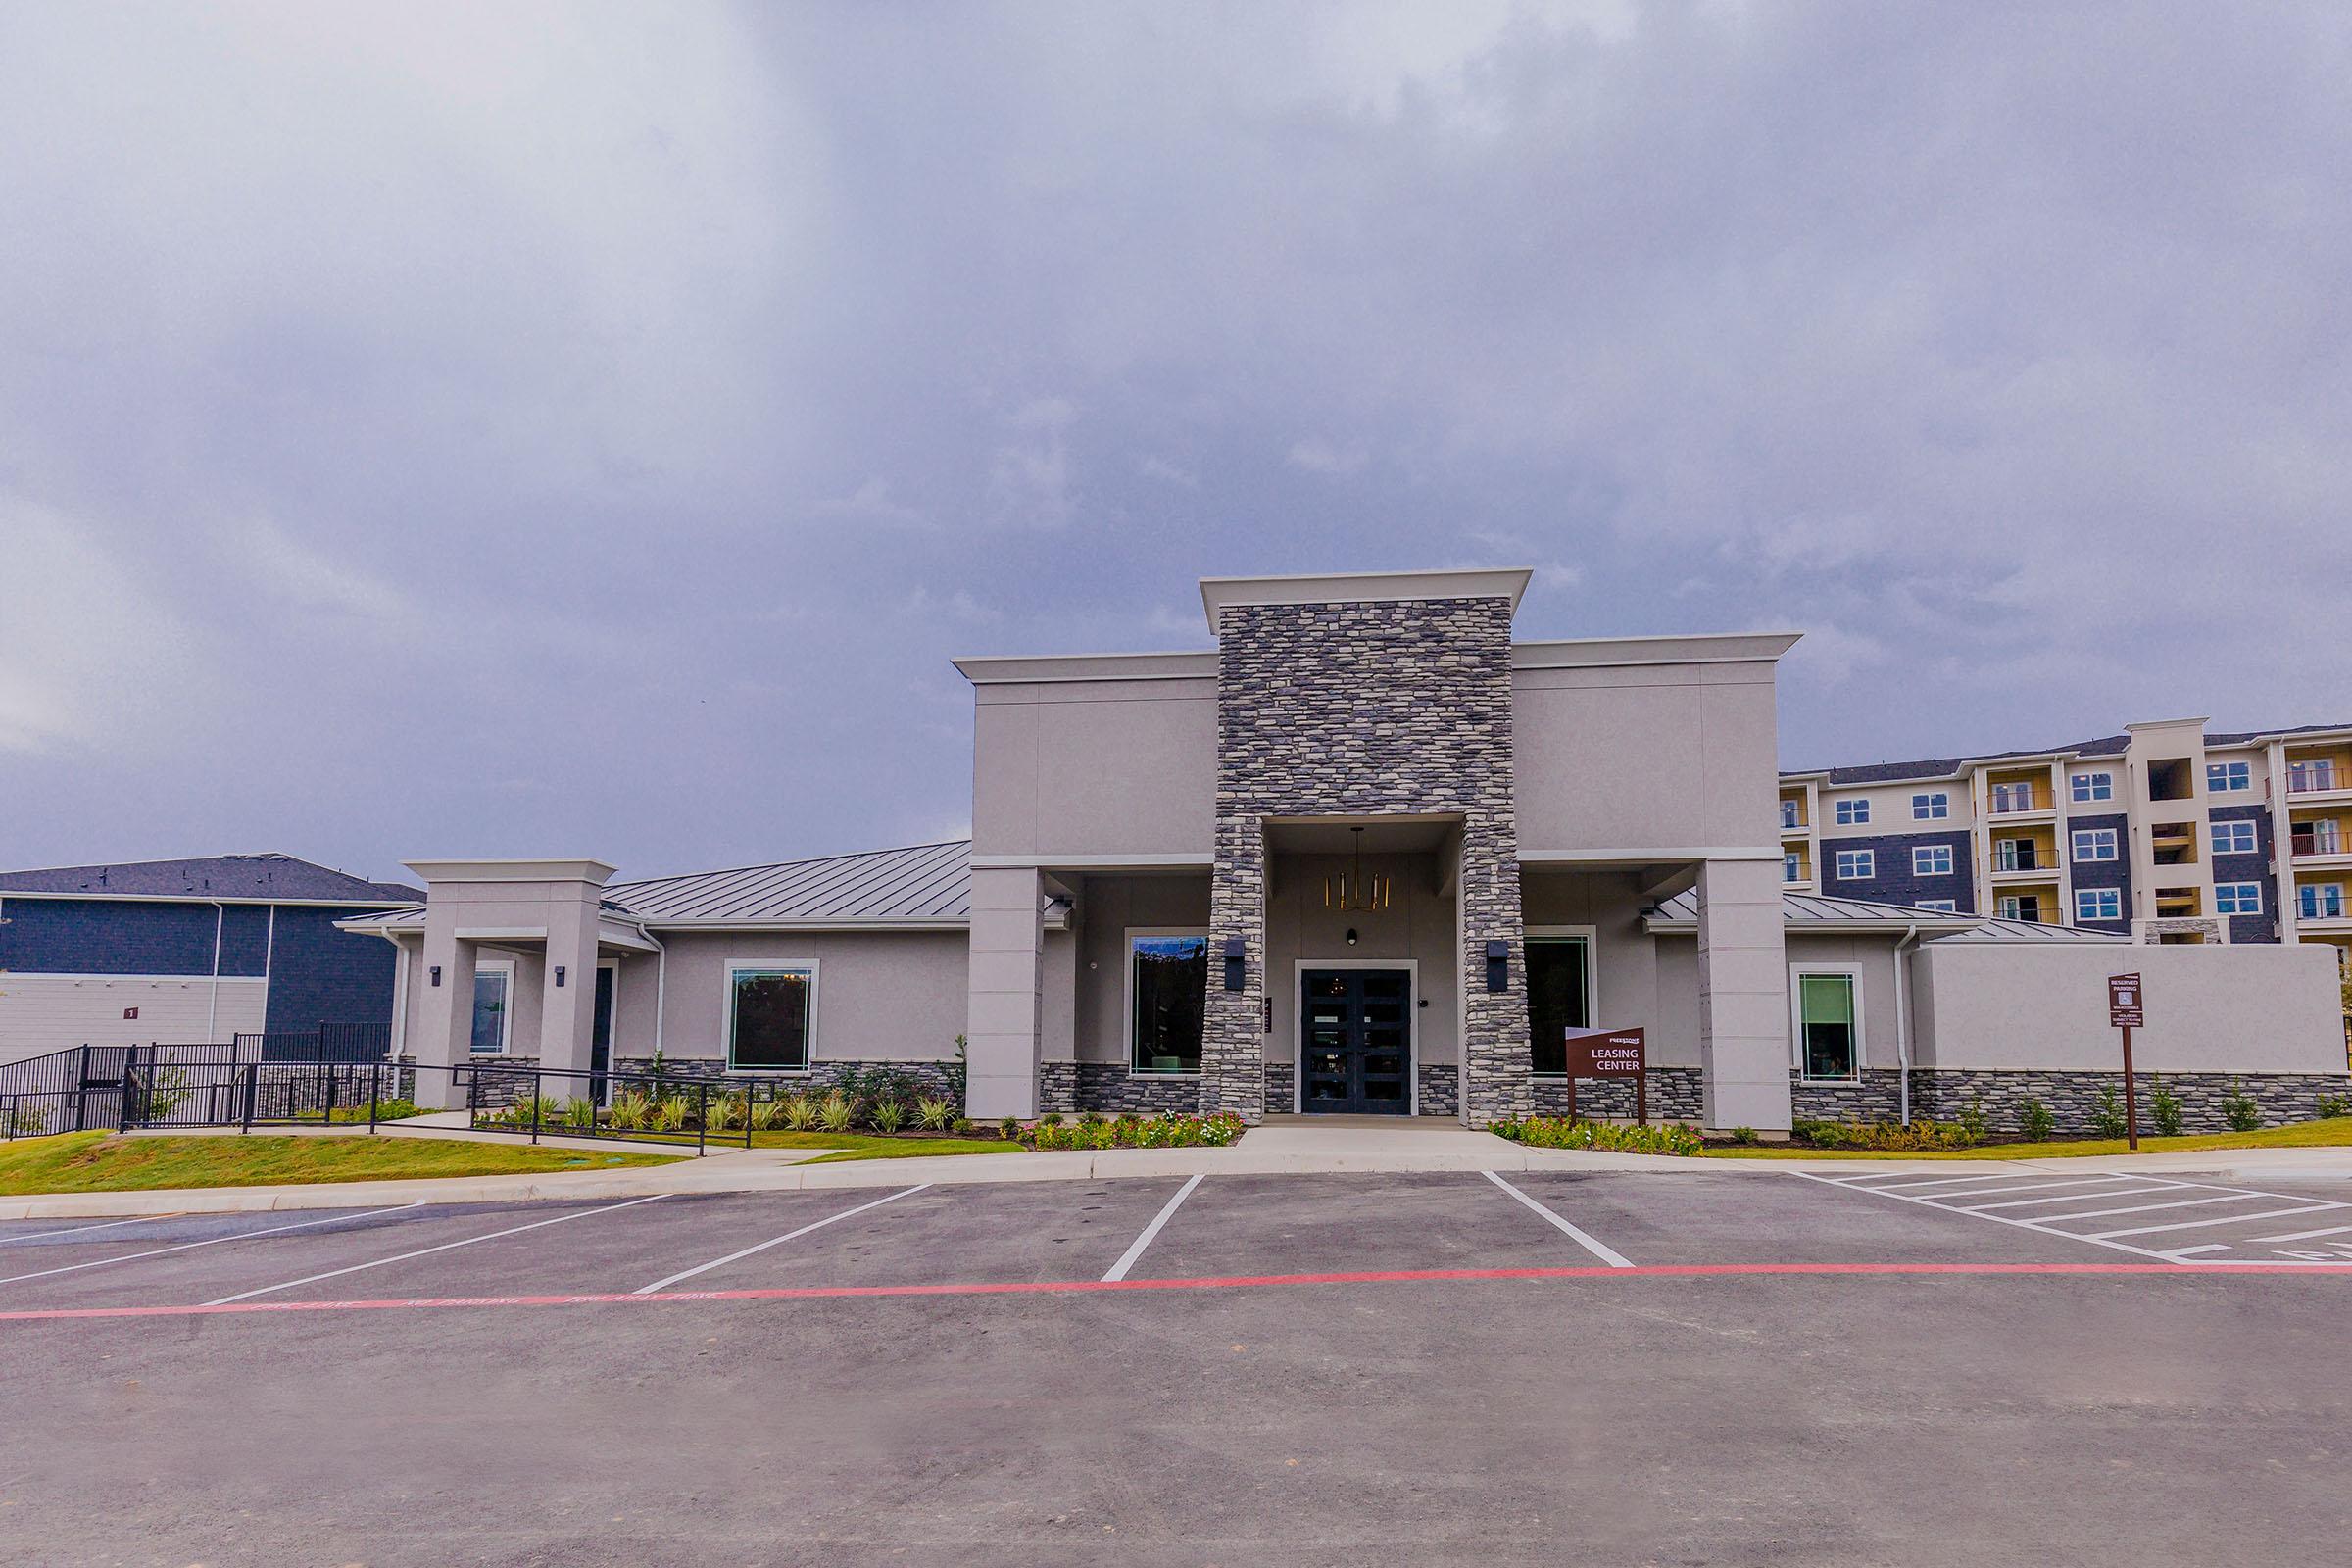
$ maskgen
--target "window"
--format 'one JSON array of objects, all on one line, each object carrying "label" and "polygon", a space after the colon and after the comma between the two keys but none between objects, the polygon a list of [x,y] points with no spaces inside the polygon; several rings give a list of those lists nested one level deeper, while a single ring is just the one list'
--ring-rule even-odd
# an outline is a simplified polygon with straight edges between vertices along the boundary
[{"label": "window", "polygon": [[1837,852],[1835,863],[1836,875],[1839,880],[1858,880],[1869,879],[1875,875],[1875,853],[1870,850],[1842,850]]},{"label": "window", "polygon": [[1997,906],[1998,917],[2005,920],[2039,923],[2041,919],[2039,895],[2006,895],[1999,898]]},{"label": "window", "polygon": [[1860,1077],[1857,981],[1851,971],[1816,972],[1798,971],[1795,976],[1794,1001],[1799,1068],[1806,1080],[1852,1081]]},{"label": "window", "polygon": [[1593,999],[1591,935],[1530,932],[1525,944],[1533,1072],[1558,1075],[1565,1072],[1565,1034],[1570,1029],[1592,1028]]},{"label": "window", "polygon": [[2077,829],[2072,832],[2072,856],[2075,862],[2080,863],[2116,860],[2119,857],[2119,834],[2116,828]]},{"label": "window", "polygon": [[2288,765],[2288,787],[2290,793],[2330,791],[2336,788],[2336,770],[2332,760],[2322,759],[2299,761],[2291,761]]},{"label": "window", "polygon": [[1871,803],[1866,799],[1838,801],[1835,803],[1835,818],[1838,825],[1854,825],[1867,824],[1871,819]]},{"label": "window", "polygon": [[1798,800],[1785,798],[1780,802],[1781,811],[1781,824],[1784,830],[1794,829],[1803,825],[1800,817],[1801,804]]},{"label": "window", "polygon": [[1923,911],[1945,913],[1957,913],[1957,906],[1954,900],[1946,898],[1922,900],[1916,901],[1915,907]]},{"label": "window", "polygon": [[1205,932],[1129,932],[1129,1017],[1131,1069],[1138,1073],[1196,1073],[1200,1071],[1208,966]]},{"label": "window", "polygon": [[2027,781],[1994,784],[1991,788],[1991,810],[1997,813],[2010,813],[2040,809],[2034,783]]},{"label": "window", "polygon": [[2079,922],[2117,921],[2122,920],[2121,890],[2113,888],[2081,889],[2076,892],[2076,917]]},{"label": "window", "polygon": [[2113,797],[2113,775],[2108,772],[2091,772],[2074,775],[2071,781],[2072,800],[2076,803],[2109,802]]},{"label": "window", "polygon": [[2257,827],[2253,819],[2216,820],[2210,824],[2212,854],[2218,855],[2258,853]]},{"label": "window", "polygon": [[1996,839],[1993,844],[1993,869],[2000,871],[2046,869],[2035,840],[2022,838]]},{"label": "window", "polygon": [[797,964],[741,961],[727,966],[727,1064],[729,1072],[798,1072],[809,1065],[816,974],[814,963]]},{"label": "window", "polygon": [[504,1054],[510,1050],[513,972],[511,964],[495,966],[478,966],[475,972],[471,1030],[468,1049],[472,1054]]},{"label": "window", "polygon": [[1784,882],[1794,883],[1804,880],[1801,855],[1797,852],[1786,852],[1784,858]]},{"label": "window", "polygon": [[1914,876],[1950,875],[1954,868],[1953,848],[1948,845],[1915,846],[1912,850],[1912,868]]},{"label": "window", "polygon": [[2250,763],[2247,760],[2207,764],[2206,773],[2208,791],[2212,793],[2241,792],[2250,789]]},{"label": "window", "polygon": [[2300,916],[2305,919],[2341,918],[2344,912],[2343,889],[2341,884],[2328,883],[2324,884],[2304,884],[2298,888],[2298,905]]},{"label": "window", "polygon": [[2221,883],[2216,885],[2215,910],[2218,915],[2260,915],[2263,909],[2261,884],[2255,881]]},{"label": "window", "polygon": [[1949,797],[1947,792],[1914,794],[1911,799],[1911,814],[1915,820],[1945,819],[1949,814]]}]

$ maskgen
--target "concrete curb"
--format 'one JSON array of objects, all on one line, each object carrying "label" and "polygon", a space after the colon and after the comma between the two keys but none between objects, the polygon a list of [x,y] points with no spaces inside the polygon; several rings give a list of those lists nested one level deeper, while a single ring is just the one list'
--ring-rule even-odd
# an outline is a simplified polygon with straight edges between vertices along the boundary
[{"label": "concrete curb", "polygon": [[1261,1129],[1232,1148],[979,1154],[808,1164],[820,1151],[735,1151],[660,1166],[621,1170],[186,1190],[43,1195],[0,1200],[0,1221],[436,1204],[600,1200],[672,1194],[680,1196],[943,1185],[1248,1175],[1581,1172],[1773,1175],[1801,1170],[1816,1174],[2002,1175],[2022,1172],[2190,1174],[2225,1180],[2352,1181],[2352,1149],[2272,1150],[2031,1160],[1717,1160],[1527,1149],[1479,1133],[1415,1144],[1406,1138],[1355,1147],[1345,1137],[1328,1137],[1320,1148],[1298,1139],[1268,1138]]}]

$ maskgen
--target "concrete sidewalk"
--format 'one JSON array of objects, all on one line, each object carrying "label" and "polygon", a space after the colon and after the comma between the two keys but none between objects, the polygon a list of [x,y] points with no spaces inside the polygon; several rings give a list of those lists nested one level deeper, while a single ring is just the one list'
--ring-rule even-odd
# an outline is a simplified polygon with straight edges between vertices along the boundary
[{"label": "concrete sidewalk", "polygon": [[[1232,1148],[975,1154],[809,1164],[823,1150],[730,1150],[660,1166],[541,1174],[34,1196],[0,1200],[0,1220],[538,1200],[590,1200],[650,1196],[1160,1177],[1336,1173],[1640,1171],[1772,1176],[1799,1170],[1849,1175],[1865,1170],[1889,1176],[1996,1175],[2023,1171],[2192,1173],[2219,1180],[2352,1180],[2352,1149],[2262,1150],[2032,1160],[1703,1159],[1529,1149],[1446,1122],[1402,1122],[1387,1118],[1277,1118],[1252,1130]],[[565,1140],[566,1146],[606,1152],[620,1145]]]}]

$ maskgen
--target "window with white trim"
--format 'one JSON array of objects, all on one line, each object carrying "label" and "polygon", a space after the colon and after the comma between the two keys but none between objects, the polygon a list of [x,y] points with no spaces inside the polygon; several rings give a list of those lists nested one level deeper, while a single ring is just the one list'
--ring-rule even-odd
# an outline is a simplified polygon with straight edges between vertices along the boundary
[{"label": "window with white trim", "polygon": [[1532,1069],[1536,1074],[1564,1075],[1567,1066],[1565,1040],[1567,1030],[1593,1028],[1592,936],[1584,934],[1545,934],[1531,932],[1526,937],[1526,977],[1530,1017]]},{"label": "window with white trim", "polygon": [[1953,848],[1949,845],[1914,846],[1912,850],[1912,868],[1914,876],[1950,875],[1954,869]]},{"label": "window with white trim", "polygon": [[468,1051],[469,1054],[507,1054],[511,1047],[512,1009],[514,987],[514,972],[512,963],[476,964],[473,1001]]},{"label": "window with white trim", "polygon": [[1923,911],[1942,913],[1957,913],[1956,901],[1948,898],[1920,900],[1916,902],[1914,906]]},{"label": "window with white trim", "polygon": [[2113,861],[2119,858],[2119,832],[2113,828],[2076,829],[2071,832],[2072,858],[2077,863]]},{"label": "window with white trim", "polygon": [[2249,761],[2241,760],[2208,764],[2206,769],[2208,793],[2230,793],[2247,791],[2251,785]]},{"label": "window with white trim", "polygon": [[1805,1081],[1854,1081],[1859,1078],[1861,1050],[1860,1007],[1858,977],[1853,971],[1798,971],[1794,976],[1792,1004],[1799,1069]]},{"label": "window with white trim", "polygon": [[2341,918],[2344,913],[2343,886],[2339,883],[2305,883],[2298,888],[2298,908],[2300,917],[2305,919]]},{"label": "window with white trim", "polygon": [[1794,883],[1803,881],[1802,857],[1799,852],[1790,851],[1784,854],[1784,882]]},{"label": "window with white trim", "polygon": [[1911,814],[1915,820],[1932,820],[1949,818],[1949,792],[1917,793],[1911,797]]},{"label": "window with white trim", "polygon": [[2251,854],[2258,853],[2258,835],[2256,822],[2251,819],[2213,820],[2209,825],[2211,850],[2214,855]]},{"label": "window with white trim", "polygon": [[1871,819],[1871,802],[1866,799],[1840,800],[1834,803],[1835,818],[1838,825],[1860,825],[1869,823]]},{"label": "window with white trim", "polygon": [[1206,931],[1128,932],[1128,1007],[1131,1068],[1135,1073],[1193,1074],[1200,1072],[1208,967]]},{"label": "window with white trim", "polygon": [[815,962],[794,963],[740,960],[727,964],[726,1059],[729,1072],[798,1072],[808,1070],[811,1055],[816,971]]},{"label": "window with white trim", "polygon": [[1781,802],[1781,820],[1783,829],[1794,829],[1802,825],[1800,818],[1801,804],[1797,799],[1784,798]]},{"label": "window with white trim", "polygon": [[1875,853],[1871,850],[1840,850],[1836,853],[1835,867],[1837,877],[1840,880],[1865,880],[1875,876]]},{"label": "window with white trim", "polygon": [[2077,804],[2111,801],[2114,793],[2113,776],[2110,772],[2086,772],[2073,775],[2071,782],[2071,800]]},{"label": "window with white trim", "polygon": [[2217,883],[2215,891],[2215,910],[2218,915],[2258,915],[2263,912],[2262,884],[2256,880],[2228,883]]},{"label": "window with white trim", "polygon": [[2078,889],[2075,894],[2077,922],[2120,921],[2122,917],[2121,890],[2113,888]]}]

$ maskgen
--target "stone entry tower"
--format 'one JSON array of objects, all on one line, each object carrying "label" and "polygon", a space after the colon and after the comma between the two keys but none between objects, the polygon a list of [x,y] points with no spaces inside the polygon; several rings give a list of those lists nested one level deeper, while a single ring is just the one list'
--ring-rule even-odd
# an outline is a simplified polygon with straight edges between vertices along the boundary
[{"label": "stone entry tower", "polygon": [[[1288,819],[1356,820],[1397,816],[1447,817],[1458,823],[1457,942],[1462,1118],[1473,1127],[1533,1108],[1514,808],[1511,622],[1528,572],[1484,570],[1203,580],[1203,600],[1218,640],[1216,800],[1207,1007],[1203,1028],[1201,1108],[1235,1111],[1253,1123],[1266,1113],[1264,1038],[1267,998],[1288,993],[1266,975],[1267,823]],[[1488,989],[1490,943],[1502,944],[1504,989]],[[1242,989],[1227,990],[1229,943],[1240,941]]]}]

